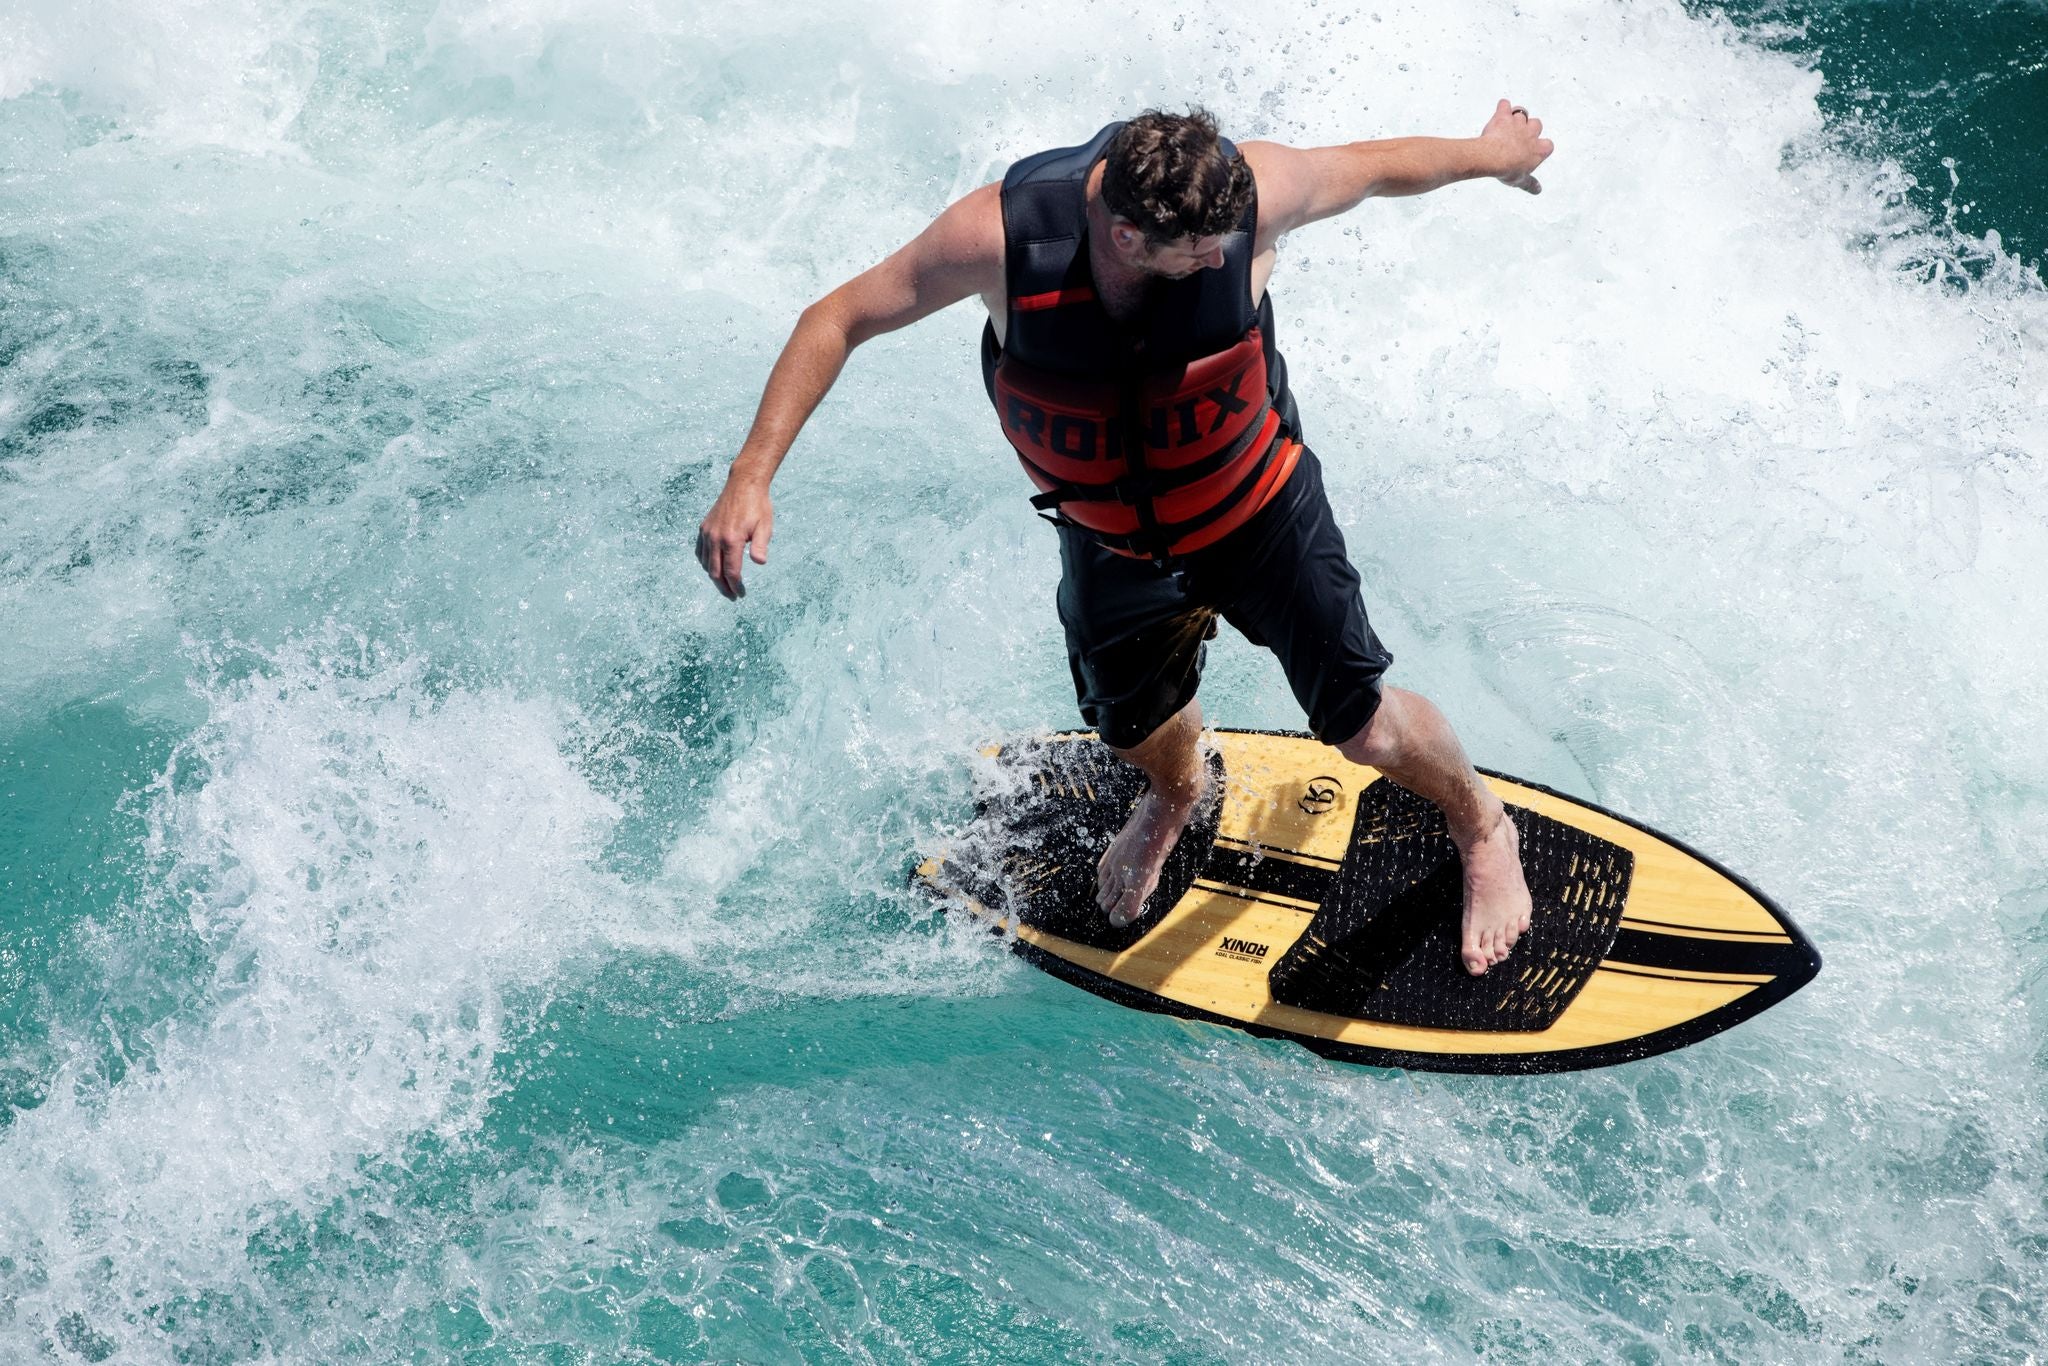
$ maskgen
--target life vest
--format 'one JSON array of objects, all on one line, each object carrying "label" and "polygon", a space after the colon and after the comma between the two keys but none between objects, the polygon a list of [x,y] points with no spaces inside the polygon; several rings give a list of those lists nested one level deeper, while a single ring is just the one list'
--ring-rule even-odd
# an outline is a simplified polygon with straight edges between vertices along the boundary
[{"label": "life vest", "polygon": [[1300,429],[1283,361],[1273,343],[1271,301],[1250,302],[1250,272],[1256,228],[1256,200],[1223,241],[1224,265],[1177,280],[1154,280],[1137,316],[1125,324],[1112,319],[1097,300],[1088,261],[1085,183],[1121,123],[1108,125],[1087,144],[1038,154],[1013,164],[1002,182],[1008,316],[1005,340],[998,344],[991,321],[983,340],[984,378],[1003,430],[1038,491],[1032,505],[1087,530],[1112,551],[1138,558],[1175,558],[1214,544],[1245,523],[1283,487],[1300,457]]}]

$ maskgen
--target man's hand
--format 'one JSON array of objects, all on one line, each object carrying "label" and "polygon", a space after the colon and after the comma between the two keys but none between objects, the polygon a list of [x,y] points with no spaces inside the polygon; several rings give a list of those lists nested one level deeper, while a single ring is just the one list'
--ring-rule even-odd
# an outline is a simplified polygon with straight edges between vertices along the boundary
[{"label": "man's hand", "polygon": [[1542,123],[1528,114],[1527,110],[1503,98],[1479,137],[1500,159],[1501,169],[1493,173],[1501,182],[1534,194],[1541,192],[1541,186],[1532,173],[1554,150],[1554,143],[1541,137]]},{"label": "man's hand", "polygon": [[765,565],[773,526],[773,510],[767,484],[734,473],[700,526],[696,547],[697,560],[725,597],[736,600],[746,594],[742,579],[743,562],[751,542],[751,556],[756,564]]},{"label": "man's hand", "polygon": [[1005,250],[999,183],[972,191],[952,205],[907,246],[805,309],[771,372],[756,417],[720,495],[701,525],[695,550],[701,566],[728,600],[744,597],[742,570],[749,549],[755,564],[765,564],[774,521],[769,486],[802,427],[837,378],[854,348],[871,338],[904,327],[948,305],[978,293],[1000,299],[1004,286]]}]

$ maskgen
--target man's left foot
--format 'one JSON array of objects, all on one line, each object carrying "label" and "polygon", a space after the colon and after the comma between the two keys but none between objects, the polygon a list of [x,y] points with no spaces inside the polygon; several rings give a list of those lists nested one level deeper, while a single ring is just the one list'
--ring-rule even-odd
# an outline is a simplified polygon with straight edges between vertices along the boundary
[{"label": "man's left foot", "polygon": [[1503,960],[1531,923],[1532,903],[1520,862],[1518,829],[1504,807],[1498,821],[1488,834],[1461,852],[1464,877],[1464,904],[1461,957],[1468,972],[1476,977]]}]

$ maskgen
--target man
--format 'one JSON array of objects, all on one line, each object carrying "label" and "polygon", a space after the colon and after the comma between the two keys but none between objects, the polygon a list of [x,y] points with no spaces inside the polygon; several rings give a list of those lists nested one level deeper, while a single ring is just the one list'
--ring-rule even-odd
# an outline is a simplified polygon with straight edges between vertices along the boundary
[{"label": "man", "polygon": [[976,294],[988,308],[983,373],[1006,435],[1059,528],[1063,572],[1058,604],[1082,712],[1108,746],[1147,775],[1148,789],[1098,864],[1098,900],[1113,926],[1136,920],[1204,790],[1196,684],[1218,614],[1277,654],[1318,738],[1441,807],[1464,866],[1463,964],[1475,975],[1503,960],[1531,918],[1515,829],[1436,708],[1420,695],[1380,685],[1391,659],[1375,636],[1288,391],[1265,291],[1279,239],[1294,228],[1347,211],[1369,197],[1418,194],[1480,176],[1537,194],[1534,171],[1553,149],[1528,111],[1503,99],[1476,139],[1403,138],[1304,150],[1264,141],[1232,147],[1205,113],[1146,113],[1081,145],[1031,156],[955,203],[903,249],[806,309],[770,375],[756,419],[698,536],[698,560],[728,599],[743,596],[743,556],[765,565],[773,521],[769,482],[801,428],[858,344]]}]

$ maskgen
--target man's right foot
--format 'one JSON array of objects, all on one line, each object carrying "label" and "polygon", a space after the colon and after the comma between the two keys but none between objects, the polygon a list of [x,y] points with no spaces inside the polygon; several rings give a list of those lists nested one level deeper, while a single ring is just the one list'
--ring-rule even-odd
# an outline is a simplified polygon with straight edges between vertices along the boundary
[{"label": "man's right foot", "polygon": [[1208,776],[1206,762],[1191,792],[1181,800],[1165,797],[1149,785],[1126,823],[1098,862],[1097,899],[1113,928],[1124,928],[1142,916],[1144,905],[1157,887],[1165,861],[1207,792]]}]

